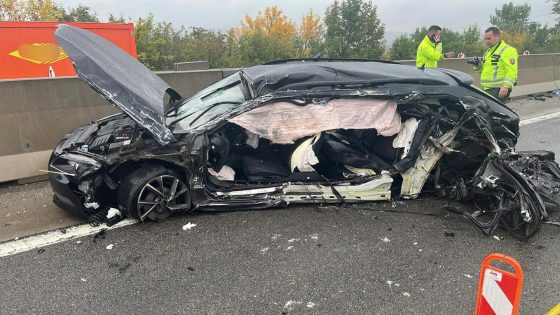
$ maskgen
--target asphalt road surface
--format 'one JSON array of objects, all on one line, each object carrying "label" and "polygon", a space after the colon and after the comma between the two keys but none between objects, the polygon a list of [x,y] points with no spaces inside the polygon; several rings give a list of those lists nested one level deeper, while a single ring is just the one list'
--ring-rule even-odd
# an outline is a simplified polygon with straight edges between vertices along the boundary
[{"label": "asphalt road surface", "polygon": [[[441,210],[448,201],[430,198],[413,201],[351,205],[340,207],[305,206],[263,211],[245,211],[177,216],[158,224],[137,224],[109,231],[102,237],[88,236],[30,251],[0,258],[0,314],[88,313],[289,314],[472,314],[475,306],[480,264],[489,253],[497,252],[516,258],[522,265],[525,275],[520,314],[543,314],[560,302],[560,273],[558,269],[560,258],[560,227],[544,224],[540,232],[527,243],[518,242],[499,229],[494,236],[486,236],[462,216]],[[552,119],[523,127],[518,149],[548,149],[560,154],[560,119]]]}]

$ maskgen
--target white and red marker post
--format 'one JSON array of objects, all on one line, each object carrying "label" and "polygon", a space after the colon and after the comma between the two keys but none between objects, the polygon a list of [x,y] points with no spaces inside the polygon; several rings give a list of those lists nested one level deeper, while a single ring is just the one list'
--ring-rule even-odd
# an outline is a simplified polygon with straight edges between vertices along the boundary
[{"label": "white and red marker post", "polygon": [[[485,258],[482,264],[480,275],[475,315],[517,315],[518,309],[521,296],[523,281],[523,272],[519,263],[511,257],[500,254],[494,253]],[[515,273],[505,271],[491,265],[494,261],[501,261],[510,265],[513,269]]]}]

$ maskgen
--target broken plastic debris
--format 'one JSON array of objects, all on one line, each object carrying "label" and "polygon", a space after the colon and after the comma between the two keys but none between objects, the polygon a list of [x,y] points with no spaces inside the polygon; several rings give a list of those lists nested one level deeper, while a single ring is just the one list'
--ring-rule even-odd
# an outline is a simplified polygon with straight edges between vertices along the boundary
[{"label": "broken plastic debris", "polygon": [[106,246],[106,249],[110,250],[113,249],[114,245],[112,244],[110,244]]},{"label": "broken plastic debris", "polygon": [[235,177],[235,171],[230,167],[226,165],[223,165],[219,172],[214,171],[212,168],[208,168],[208,172],[219,180],[226,181],[233,181]]},{"label": "broken plastic debris", "polygon": [[386,280],[387,284],[391,285],[395,282],[393,281],[388,280],[387,282]]},{"label": "broken plastic debris", "polygon": [[403,292],[403,295],[407,297],[410,297],[410,293],[406,292]]},{"label": "broken plastic debris", "polygon": [[473,277],[472,275],[468,274],[464,274],[464,276],[470,279]]},{"label": "broken plastic debris", "polygon": [[183,226],[183,230],[189,230],[198,225],[196,224],[194,224],[190,222],[187,223],[187,224]]},{"label": "broken plastic debris", "polygon": [[303,303],[299,301],[289,300],[289,302],[288,300],[284,306],[284,308],[292,309],[292,305],[298,305]]},{"label": "broken plastic debris", "polygon": [[77,243],[75,244],[81,244],[83,242],[79,240],[75,242]]},{"label": "broken plastic debris", "polygon": [[414,242],[413,245],[418,245],[418,243],[416,242]]},{"label": "broken plastic debris", "polygon": [[314,234],[309,237],[314,240],[318,240],[318,234]]},{"label": "broken plastic debris", "polygon": [[261,253],[263,253],[263,254],[267,252],[269,249],[269,247],[266,247],[261,249]]},{"label": "broken plastic debris", "polygon": [[82,283],[83,282],[84,282],[88,281],[84,278],[81,278]]},{"label": "broken plastic debris", "polygon": [[100,207],[99,203],[95,202],[89,203],[85,202],[87,203],[84,203],[84,206],[87,208],[91,208],[98,209]]},{"label": "broken plastic debris", "polygon": [[308,302],[307,305],[308,308],[313,308],[315,305],[316,304],[312,302]]},{"label": "broken plastic debris", "polygon": [[396,283],[395,284],[396,287],[400,287],[400,284]]},{"label": "broken plastic debris", "polygon": [[286,250],[291,250],[293,247],[294,246],[288,246]]},{"label": "broken plastic debris", "polygon": [[493,238],[499,241],[500,239],[501,238],[497,236],[495,235],[494,234]]},{"label": "broken plastic debris", "polygon": [[391,240],[386,237],[382,238],[381,240],[386,243],[391,242],[389,241]]},{"label": "broken plastic debris", "polygon": [[291,239],[287,241],[290,243],[292,243],[296,241],[297,241],[301,240],[299,238],[297,239]]},{"label": "broken plastic debris", "polygon": [[119,210],[114,208],[110,208],[108,212],[106,217],[108,218],[106,219],[110,219],[116,216],[122,216],[120,211]]}]

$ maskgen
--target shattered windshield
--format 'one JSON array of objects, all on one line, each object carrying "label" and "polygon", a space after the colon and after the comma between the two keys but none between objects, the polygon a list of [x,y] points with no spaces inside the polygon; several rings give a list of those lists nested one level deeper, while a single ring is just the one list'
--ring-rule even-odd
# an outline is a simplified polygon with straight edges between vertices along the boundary
[{"label": "shattered windshield", "polygon": [[183,130],[189,130],[205,124],[215,117],[236,107],[246,101],[244,86],[241,79],[240,73],[236,73],[204,89],[185,101],[174,110],[167,114],[167,124],[174,129]]}]

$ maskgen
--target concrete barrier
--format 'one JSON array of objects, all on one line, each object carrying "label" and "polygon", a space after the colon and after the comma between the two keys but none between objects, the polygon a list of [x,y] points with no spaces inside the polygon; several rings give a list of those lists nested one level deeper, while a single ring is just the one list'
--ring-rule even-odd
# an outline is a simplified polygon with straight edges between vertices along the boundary
[{"label": "concrete barrier", "polygon": [[[0,182],[32,178],[44,174],[38,171],[46,168],[47,159],[52,149],[63,135],[75,128],[91,121],[117,112],[115,108],[80,80],[75,77],[23,80],[10,80],[0,81],[0,159]],[[518,96],[560,89],[560,54],[519,56],[519,85],[515,87],[512,96]],[[183,96],[188,96],[230,74],[236,69],[209,70],[174,72],[163,72],[157,73]],[[470,73],[478,83],[478,76],[467,63],[465,59],[446,59],[439,62],[440,67],[454,69]],[[414,64],[414,61],[402,61],[406,64]]]},{"label": "concrete barrier", "polygon": [[209,68],[209,62],[207,61],[193,61],[189,62],[185,62],[175,63],[174,66],[174,70],[177,71],[183,71],[204,70],[208,70]]},{"label": "concrete barrier", "polygon": [[[76,77],[66,77],[25,80],[10,80],[0,81],[0,140],[0,182],[4,182],[45,175],[41,170],[46,170],[48,157],[52,149],[64,135],[73,129],[95,120],[118,112],[111,104]],[[221,79],[223,74],[222,70],[207,70],[190,72],[163,72],[158,74],[183,96],[189,96],[201,89]]]}]

